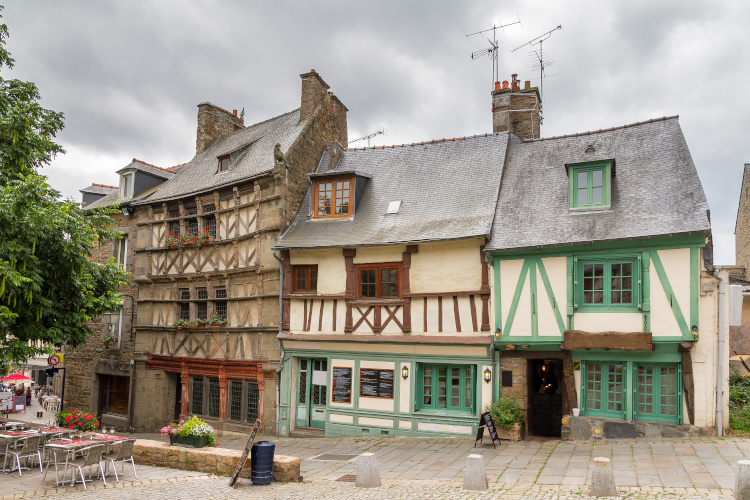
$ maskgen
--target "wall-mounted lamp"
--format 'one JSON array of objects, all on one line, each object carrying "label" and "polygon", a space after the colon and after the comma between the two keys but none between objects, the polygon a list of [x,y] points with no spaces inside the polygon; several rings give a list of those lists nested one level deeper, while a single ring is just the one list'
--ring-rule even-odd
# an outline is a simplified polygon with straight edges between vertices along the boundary
[{"label": "wall-mounted lamp", "polygon": [[124,216],[128,216],[131,214],[132,214],[133,209],[130,207],[123,207],[122,210],[122,212]]},{"label": "wall-mounted lamp", "polygon": [[401,372],[403,380],[408,378],[409,371],[408,366],[403,366]]},{"label": "wall-mounted lamp", "polygon": [[495,339],[498,340],[501,338],[502,332],[500,327],[497,327],[495,331]]},{"label": "wall-mounted lamp", "polygon": [[697,340],[698,338],[699,333],[697,325],[692,325],[691,330],[692,335],[694,340]]},{"label": "wall-mounted lamp", "polygon": [[488,368],[486,368],[483,373],[483,378],[486,383],[488,383],[490,382],[492,377],[492,373],[490,369]]}]

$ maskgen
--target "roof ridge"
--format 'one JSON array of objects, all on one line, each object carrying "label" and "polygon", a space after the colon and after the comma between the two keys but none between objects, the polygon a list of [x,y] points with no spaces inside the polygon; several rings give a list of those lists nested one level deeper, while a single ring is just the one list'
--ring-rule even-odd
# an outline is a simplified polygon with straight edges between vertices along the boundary
[{"label": "roof ridge", "polygon": [[[281,114],[267,119],[250,125],[245,126],[244,128],[237,131],[234,133],[251,128],[255,126],[263,124],[287,115],[289,115],[296,112],[302,109],[298,107],[293,110]],[[231,135],[233,134],[228,134]]]},{"label": "roof ridge", "polygon": [[92,183],[92,186],[96,186],[108,188],[115,189],[119,189],[117,186],[105,185],[104,184]]},{"label": "roof ridge", "polygon": [[494,132],[492,133],[487,133],[479,135],[458,137],[452,138],[434,139],[430,141],[425,141],[408,144],[406,143],[399,145],[370,146],[358,148],[346,148],[346,151],[355,151],[371,149],[373,150],[378,149],[389,149],[401,147],[417,146],[437,144],[446,142],[450,142],[471,139],[483,137],[487,137],[493,135],[507,134],[509,132]]},{"label": "roof ridge", "polygon": [[175,173],[172,171],[168,169],[170,168],[164,168],[136,159],[138,158],[133,158],[133,162],[136,162],[162,170],[171,173]]},{"label": "roof ridge", "polygon": [[544,137],[532,139],[522,139],[522,143],[528,143],[549,140],[583,136],[618,130],[652,123],[674,119],[679,119],[679,115],[673,115],[671,116],[665,116],[658,118],[651,119],[641,122],[637,122],[609,128],[582,132],[573,134],[569,134],[558,136]]}]

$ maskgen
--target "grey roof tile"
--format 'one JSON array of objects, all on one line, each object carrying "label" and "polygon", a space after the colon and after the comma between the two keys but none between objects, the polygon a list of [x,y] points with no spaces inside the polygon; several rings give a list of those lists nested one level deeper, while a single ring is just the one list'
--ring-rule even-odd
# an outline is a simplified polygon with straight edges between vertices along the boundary
[{"label": "grey roof tile", "polygon": [[[181,165],[174,176],[140,199],[134,199],[132,204],[142,204],[173,199],[233,184],[272,170],[274,165],[273,149],[276,143],[280,143],[282,151],[286,152],[297,138],[307,122],[299,122],[299,109],[247,127],[217,139],[208,149],[185,164]],[[230,168],[228,172],[217,173],[218,157],[230,154]]]},{"label": "grey roof tile", "polygon": [[[598,132],[512,143],[510,147],[490,240],[486,250],[506,250],[532,247],[710,231],[707,200],[676,116]],[[570,212],[569,207],[569,185],[566,164],[614,158],[616,173],[612,180],[611,210],[600,212]],[[584,153],[588,145],[594,145],[595,153]]]},{"label": "grey roof tile", "polygon": [[82,193],[99,194],[110,194],[117,191],[118,187],[99,184],[93,184],[83,189],[78,191]]},{"label": "grey roof tile", "polygon": [[133,157],[133,161],[128,165],[117,171],[118,174],[127,170],[137,170],[164,179],[171,179],[176,173],[165,169],[146,163]]},{"label": "grey roof tile", "polygon": [[[337,167],[336,172],[349,173],[357,172],[371,175],[353,217],[345,219],[309,219],[311,191],[309,189],[293,224],[276,244],[280,248],[305,248],[377,245],[458,239],[488,235],[491,228],[509,137],[504,133],[394,147],[357,149],[344,151]],[[386,215],[388,204],[399,199],[402,203],[398,214]],[[328,151],[320,161],[317,173],[327,172]]]}]

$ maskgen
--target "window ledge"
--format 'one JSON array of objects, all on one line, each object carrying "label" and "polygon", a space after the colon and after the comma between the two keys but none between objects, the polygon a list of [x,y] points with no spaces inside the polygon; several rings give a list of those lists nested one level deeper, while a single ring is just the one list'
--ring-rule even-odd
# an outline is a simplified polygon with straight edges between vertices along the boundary
[{"label": "window ledge", "polygon": [[425,408],[415,409],[414,413],[429,416],[439,417],[466,418],[474,419],[478,417],[473,411],[457,410],[436,409]]},{"label": "window ledge", "polygon": [[337,221],[353,221],[354,215],[348,215],[344,216],[337,216],[319,217],[311,216],[307,219],[310,221],[320,222]]},{"label": "window ledge", "polygon": [[596,213],[613,212],[610,204],[605,206],[583,207],[570,207],[569,210],[570,215],[576,215],[583,214]]},{"label": "window ledge", "polygon": [[400,298],[399,299],[377,298],[360,298],[360,299],[351,300],[350,304],[354,306],[359,305],[371,306],[372,305],[400,305],[405,304],[405,300]]},{"label": "window ledge", "polygon": [[573,312],[578,313],[640,313],[644,312],[636,306],[579,306]]}]

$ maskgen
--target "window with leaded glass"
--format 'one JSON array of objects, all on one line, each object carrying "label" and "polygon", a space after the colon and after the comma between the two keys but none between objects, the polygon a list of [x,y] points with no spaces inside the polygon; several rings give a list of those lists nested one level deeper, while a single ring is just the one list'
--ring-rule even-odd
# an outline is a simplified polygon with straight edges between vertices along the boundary
[{"label": "window with leaded glass", "polygon": [[191,411],[193,414],[202,415],[203,413],[203,404],[204,400],[203,396],[204,392],[204,377],[191,377],[192,389],[191,393],[192,397],[191,400]]},{"label": "window with leaded glass", "polygon": [[246,382],[246,391],[247,395],[246,398],[247,402],[246,407],[246,422],[253,423],[259,418],[259,391],[257,383],[251,382]]},{"label": "window with leaded glass", "polygon": [[191,412],[196,415],[213,418],[218,418],[220,407],[220,392],[219,379],[214,377],[209,377],[193,376],[191,379]]},{"label": "window with leaded glass", "polygon": [[418,409],[431,409],[473,412],[475,407],[475,378],[476,370],[474,365],[447,365],[419,364],[417,382],[419,394],[417,404]]},{"label": "window with leaded glass", "polygon": [[597,415],[618,418],[622,418],[624,414],[624,402],[623,398],[624,382],[624,365],[620,363],[605,363],[587,362],[584,380],[585,398],[584,413],[588,415]]},{"label": "window with leaded glass", "polygon": [[208,391],[208,406],[207,413],[209,417],[218,418],[219,414],[220,398],[220,393],[219,378],[209,378]]},{"label": "window with leaded glass", "polygon": [[400,264],[396,263],[386,263],[384,264],[361,264],[355,266],[355,275],[357,279],[357,298],[400,298]]},{"label": "window with leaded glass", "polygon": [[301,265],[299,266],[293,266],[293,292],[317,292],[317,265]]},{"label": "window with leaded glass", "polygon": [[187,231],[188,235],[196,235],[198,232],[198,220],[196,219],[188,219],[187,222]]},{"label": "window with leaded glass", "polygon": [[259,392],[257,383],[255,381],[237,380],[229,380],[229,405],[228,418],[231,420],[246,423],[254,423],[259,416]]},{"label": "window with leaded glass", "polygon": [[634,416],[638,420],[648,420],[678,422],[678,406],[679,402],[678,393],[679,386],[678,375],[679,370],[677,365],[636,364],[634,368],[634,376],[636,388],[636,400]]},{"label": "window with leaded glass", "polygon": [[[176,235],[180,235],[181,231],[180,220],[176,220],[169,223],[170,232]],[[181,214],[180,214],[179,210],[173,210],[168,212],[169,218],[179,218]]]},{"label": "window with leaded glass", "polygon": [[216,235],[216,219],[215,215],[209,215],[205,217],[205,226],[208,231],[208,235],[215,237]]},{"label": "window with leaded glass", "polygon": [[308,360],[304,359],[300,359],[300,373],[299,377],[298,398],[298,402],[303,404],[307,402],[306,393],[307,389],[308,365]]},{"label": "window with leaded glass", "polygon": [[[216,300],[214,303],[214,309],[217,315],[224,319],[227,319],[227,300]],[[216,288],[214,291],[215,299],[227,299],[227,292],[225,288]]]},{"label": "window with leaded glass", "polygon": [[[208,317],[208,306],[207,302],[197,302],[197,318],[201,320],[206,320]],[[197,298],[200,300],[208,300],[208,294],[206,288],[200,288],[196,290],[197,294]]]},{"label": "window with leaded glass", "polygon": [[639,277],[639,260],[635,258],[614,258],[590,259],[577,259],[578,274],[577,281],[577,294],[578,307],[587,308],[608,307],[629,310],[637,309],[639,293],[637,286]]}]

